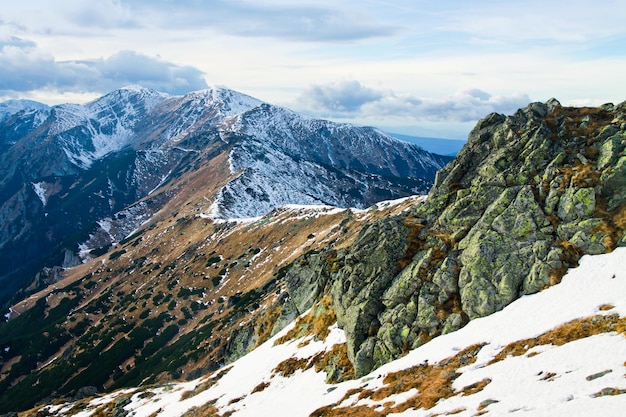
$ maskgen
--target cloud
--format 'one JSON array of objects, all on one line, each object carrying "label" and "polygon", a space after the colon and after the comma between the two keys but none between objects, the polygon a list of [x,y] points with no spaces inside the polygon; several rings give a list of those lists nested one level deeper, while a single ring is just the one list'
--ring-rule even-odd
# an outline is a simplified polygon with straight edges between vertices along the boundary
[{"label": "cloud", "polygon": [[124,5],[120,0],[101,0],[97,2],[87,2],[75,0],[73,4],[70,1],[65,15],[70,22],[78,26],[97,30],[119,28],[138,28],[141,26],[139,22],[128,5]]},{"label": "cloud", "polygon": [[353,9],[347,12],[335,7],[301,5],[290,2],[279,4],[265,4],[261,2],[253,2],[226,0],[211,1],[209,5],[200,7],[198,2],[174,2],[166,0],[147,1],[143,0],[131,3],[137,14],[143,14],[159,21],[159,26],[166,29],[195,28],[212,29],[222,33],[245,37],[265,37],[296,41],[350,41],[391,35],[398,31],[398,27],[380,22],[369,16]]},{"label": "cloud", "polygon": [[[36,43],[13,36],[9,37],[11,38],[5,39],[0,39],[0,50],[3,50],[4,48],[8,48],[12,47],[21,49],[26,48],[31,48],[36,46]],[[0,24],[2,23],[0,20]]]},{"label": "cloud", "polygon": [[315,85],[308,88],[303,95],[306,99],[312,108],[316,107],[332,113],[347,114],[359,111],[365,104],[375,102],[383,98],[383,94],[377,91],[363,86],[357,81],[341,81],[341,82],[325,85]]},{"label": "cloud", "polygon": [[319,117],[364,119],[379,120],[392,118],[413,120],[417,122],[469,122],[478,120],[491,112],[510,114],[519,108],[527,105],[531,100],[527,94],[518,93],[507,96],[494,96],[482,90],[475,88],[461,91],[447,97],[438,99],[419,97],[387,91],[377,90],[366,87],[357,81],[344,81],[337,83],[309,86],[293,105],[300,110]]},{"label": "cloud", "polygon": [[47,89],[65,92],[87,92],[104,93],[129,84],[138,84],[160,91],[172,94],[181,94],[208,87],[201,71],[191,66],[181,66],[156,58],[150,57],[131,51],[121,51],[107,58],[67,61],[58,61],[51,55],[40,50],[35,43],[28,40],[13,37],[0,42],[0,94],[7,94],[25,92],[41,89]]}]

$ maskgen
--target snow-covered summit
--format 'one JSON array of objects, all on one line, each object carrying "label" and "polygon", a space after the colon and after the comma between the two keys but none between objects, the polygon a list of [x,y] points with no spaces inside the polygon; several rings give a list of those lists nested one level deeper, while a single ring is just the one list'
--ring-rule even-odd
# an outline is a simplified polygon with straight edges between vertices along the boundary
[{"label": "snow-covered summit", "polygon": [[21,100],[8,100],[0,103],[0,122],[2,122],[11,116],[22,111],[28,111],[30,112],[38,110],[45,110],[50,107],[45,104],[31,100],[19,99]]},{"label": "snow-covered summit", "polygon": [[223,87],[215,86],[208,89],[198,91],[190,93],[183,97],[198,99],[204,104],[211,103],[219,107],[221,115],[226,117],[238,115],[258,106],[264,102],[251,96]]},{"label": "snow-covered summit", "polygon": [[[81,236],[105,236],[90,240],[94,247],[109,244],[140,225],[182,188],[187,176],[194,176],[195,186],[184,191],[210,203],[201,212],[225,218],[258,217],[283,204],[320,204],[364,208],[377,202],[427,192],[436,172],[450,159],[439,158],[399,141],[391,141],[383,134],[373,130],[312,119],[223,87],[215,87],[182,95],[172,96],[132,84],[85,104],[64,104],[20,114],[0,124],[0,197],[30,200],[39,207],[45,206],[49,220],[57,215],[56,224],[65,222],[85,228]],[[33,223],[32,217],[17,215],[6,216],[15,220],[15,229],[8,226],[0,234],[0,245],[15,236],[10,230],[22,230],[24,224]],[[70,206],[75,216],[71,222],[65,217],[67,201],[80,201],[86,209]],[[119,218],[111,233],[97,227],[106,219],[114,219],[117,212]],[[147,196],[161,198],[158,203],[133,205]],[[132,205],[135,214],[121,213]],[[84,241],[70,243],[72,250]],[[61,241],[65,230],[58,232]],[[12,205],[6,211],[18,210]]]}]

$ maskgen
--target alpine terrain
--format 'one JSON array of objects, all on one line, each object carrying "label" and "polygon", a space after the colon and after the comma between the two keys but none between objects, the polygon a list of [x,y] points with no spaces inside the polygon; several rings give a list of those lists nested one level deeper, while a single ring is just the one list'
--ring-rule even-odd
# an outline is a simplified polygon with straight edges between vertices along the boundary
[{"label": "alpine terrain", "polygon": [[[222,90],[168,98],[146,89],[124,89],[87,105],[21,111],[3,121],[3,189],[5,218],[12,237],[67,234],[55,248],[73,250],[67,242],[79,242],[84,253],[72,268],[56,269],[54,282],[14,303],[0,331],[0,413],[64,416],[366,416],[505,415],[524,411],[525,415],[622,415],[626,400],[626,103],[580,108],[564,107],[556,100],[530,104],[512,115],[490,114],[478,122],[460,153],[437,173],[428,196],[394,197],[423,190],[425,174],[446,161],[372,130],[320,122]],[[58,232],[18,219],[38,209],[42,219],[67,219]],[[159,174],[133,175],[150,167],[163,167]],[[302,195],[297,204],[285,205],[287,195]],[[181,138],[182,126],[214,126],[210,129],[187,129]],[[76,128],[66,128],[85,114]],[[95,213],[84,220],[78,212]],[[28,159],[26,149],[39,150]]]},{"label": "alpine terrain", "polygon": [[123,239],[158,213],[169,216],[185,205],[193,205],[197,213],[218,219],[256,217],[284,204],[326,204],[335,206],[364,208],[379,201],[428,192],[435,174],[450,158],[430,154],[416,146],[396,140],[373,128],[363,128],[308,118],[228,89],[216,88],[180,96],[170,96],[138,86],[129,86],[84,105],[67,104],[51,107],[25,100],[0,103],[0,305],[4,305],[18,293],[20,298],[58,280],[62,274],[62,269],[103,254],[114,243]]}]

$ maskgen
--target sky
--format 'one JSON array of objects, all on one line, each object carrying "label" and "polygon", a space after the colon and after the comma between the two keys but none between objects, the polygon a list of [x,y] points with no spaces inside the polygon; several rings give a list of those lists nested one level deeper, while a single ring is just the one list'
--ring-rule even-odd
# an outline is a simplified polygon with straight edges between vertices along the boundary
[{"label": "sky", "polygon": [[81,0],[2,0],[0,19],[0,100],[27,98],[50,104],[85,102],[125,85],[137,84],[175,95],[216,86],[226,87],[316,117],[363,125],[373,125],[395,133],[464,139],[477,120],[491,112],[509,114],[533,101],[544,101],[555,96],[563,105],[598,105],[609,102],[618,103],[626,99],[626,0],[531,0],[502,2],[493,0],[394,0],[312,0],[301,2],[282,0],[100,0],[94,3]]}]

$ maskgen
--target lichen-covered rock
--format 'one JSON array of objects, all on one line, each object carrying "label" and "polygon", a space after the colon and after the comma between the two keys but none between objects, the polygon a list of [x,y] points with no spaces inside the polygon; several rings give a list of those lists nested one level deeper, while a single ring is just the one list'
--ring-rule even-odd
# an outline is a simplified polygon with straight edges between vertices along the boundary
[{"label": "lichen-covered rock", "polygon": [[[490,314],[501,309],[522,295],[536,292],[559,281],[561,274],[585,253],[604,253],[624,241],[624,205],[626,201],[625,106],[606,106],[596,109],[563,108],[555,99],[546,104],[534,103],[508,117],[492,114],[480,121],[471,133],[467,144],[454,161],[439,172],[428,200],[411,214],[423,224],[418,243],[408,249],[411,262],[394,276],[386,275],[379,283],[388,283],[380,302],[371,303],[367,309],[360,302],[350,310],[350,320],[354,322],[358,311],[366,311],[365,325],[351,327],[348,337],[359,374],[398,356],[435,335],[457,329],[470,319]],[[362,335],[372,323],[381,324],[375,336],[351,338],[356,327]],[[364,286],[369,276],[362,274]]]},{"label": "lichen-covered rock", "polygon": [[579,188],[570,187],[566,191],[560,198],[557,213],[560,219],[567,222],[570,221],[584,219],[592,215],[595,209],[595,190],[592,188]]},{"label": "lichen-covered rock", "polygon": [[311,252],[304,255],[291,265],[286,274],[284,281],[288,292],[298,312],[301,314],[308,310],[319,297],[327,282],[328,278],[328,256],[315,252]]},{"label": "lichen-covered rock", "polygon": [[569,108],[552,99],[547,103],[534,103],[510,116],[491,114],[479,122],[470,134],[466,145],[452,162],[438,173],[428,199],[403,216],[379,220],[365,228],[351,247],[340,253],[324,253],[306,258],[289,272],[287,285],[299,308],[304,308],[322,291],[331,292],[338,323],[345,331],[350,359],[358,377],[441,334],[457,330],[470,320],[498,311],[522,295],[534,293],[558,282],[567,268],[575,266],[581,255],[609,252],[619,245],[626,245],[626,103],[595,108]]},{"label": "lichen-covered rock", "polygon": [[[392,218],[375,222],[364,229],[356,239],[349,252],[341,260],[341,267],[333,276],[331,292],[333,299],[333,306],[337,315],[338,323],[345,331],[349,357],[357,368],[358,358],[370,357],[369,344],[362,346],[367,339],[375,335],[380,325],[378,315],[384,308],[382,297],[390,282],[397,272],[397,261],[406,253],[407,245],[408,229],[396,219]],[[368,352],[358,352],[364,348]],[[366,369],[367,365],[358,369]]]}]

